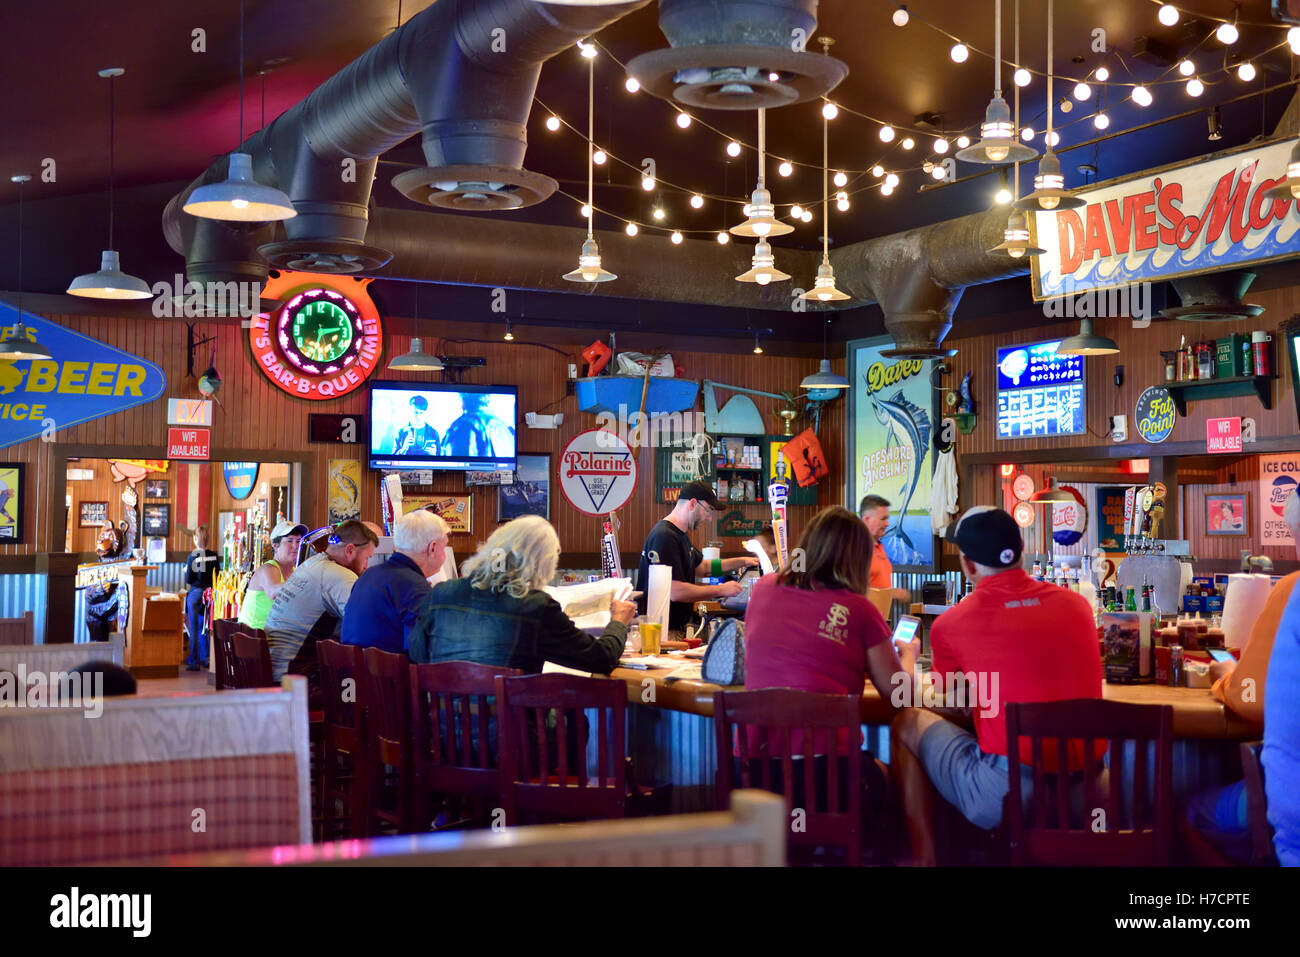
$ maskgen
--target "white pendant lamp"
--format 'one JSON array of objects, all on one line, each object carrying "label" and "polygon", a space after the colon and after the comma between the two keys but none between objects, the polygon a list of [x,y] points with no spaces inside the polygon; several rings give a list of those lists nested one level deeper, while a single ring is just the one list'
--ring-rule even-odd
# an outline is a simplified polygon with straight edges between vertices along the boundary
[{"label": "white pendant lamp", "polygon": [[[804,293],[801,298],[808,301],[843,301],[852,298],[836,288],[833,268],[829,260],[829,219],[828,128],[829,120],[823,115],[823,259],[818,269],[813,289]],[[824,388],[838,388],[838,386],[820,386]],[[827,363],[826,371],[830,370]]]},{"label": "white pendant lamp", "polygon": [[1038,154],[1035,150],[1019,142],[1016,131],[1011,121],[1010,109],[1001,94],[1001,0],[995,0],[995,91],[986,112],[985,120],[981,127],[981,137],[979,141],[958,152],[955,156],[964,161],[992,165],[1029,160]]},{"label": "white pendant lamp", "polygon": [[1054,0],[1048,0],[1047,25],[1048,44],[1047,109],[1047,128],[1045,136],[1046,149],[1040,161],[1034,183],[1035,191],[1015,203],[1016,208],[1027,211],[1047,211],[1076,208],[1085,205],[1084,201],[1066,191],[1059,161],[1051,146],[1053,139],[1053,32]]},{"label": "white pendant lamp", "polygon": [[603,269],[598,245],[593,236],[594,208],[594,174],[593,159],[594,137],[594,58],[588,58],[589,68],[589,96],[587,148],[588,164],[587,237],[583,244],[577,268],[563,275],[564,279],[569,281],[594,283],[611,281],[617,278],[616,274]]},{"label": "white pendant lamp", "polygon": [[754,254],[751,260],[751,269],[735,277],[738,282],[752,282],[762,285],[767,285],[771,282],[789,280],[791,276],[776,268],[774,264],[774,256],[770,244],[764,239],[760,239],[756,245]]},{"label": "white pendant lamp", "polygon": [[409,352],[391,359],[386,369],[393,371],[419,372],[428,371],[439,371],[443,369],[444,365],[438,356],[423,352],[421,338],[412,338]]},{"label": "white pendant lamp", "polygon": [[758,174],[756,187],[751,196],[751,203],[745,207],[746,220],[729,230],[733,235],[760,238],[787,234],[793,231],[793,227],[778,220],[776,216],[770,193],[765,187],[765,109],[758,109]]},{"label": "white pendant lamp", "polygon": [[[288,196],[278,189],[257,183],[253,177],[252,156],[238,150],[229,154],[229,164],[226,180],[201,186],[192,192],[182,210],[197,217],[229,221],[252,222],[281,221],[295,217],[297,213]],[[240,0],[238,93],[239,97],[239,143],[243,143],[244,1]]]},{"label": "white pendant lamp", "polygon": [[[1008,219],[1003,242],[989,252],[1004,252],[1014,259],[1020,259],[1027,255],[1034,256],[1043,254],[1047,251],[1031,243],[1026,214],[1019,210],[1013,210]],[[1015,56],[1018,63],[1020,58],[1019,27],[1020,0],[1015,1]],[[1020,163],[1014,163],[1013,198],[1019,197],[1019,173]],[[1015,120],[1018,127],[1020,118],[1020,90],[1018,85],[1014,92]]]},{"label": "white pendant lamp", "polygon": [[49,349],[40,342],[29,341],[22,311],[23,279],[23,239],[24,231],[23,208],[24,185],[31,180],[30,175],[20,174],[11,177],[11,181],[19,185],[18,214],[18,253],[17,257],[18,277],[17,302],[17,320],[15,333],[11,337],[0,339],[0,360],[11,361],[46,359],[52,357]]},{"label": "white pendant lamp", "polygon": [[68,294],[88,298],[116,300],[136,300],[152,298],[152,291],[144,280],[121,272],[118,252],[113,247],[114,189],[115,167],[114,141],[115,125],[114,79],[124,74],[124,69],[115,67],[99,70],[98,75],[109,80],[110,147],[109,218],[108,248],[102,252],[101,268],[97,272],[76,277],[66,290]]}]

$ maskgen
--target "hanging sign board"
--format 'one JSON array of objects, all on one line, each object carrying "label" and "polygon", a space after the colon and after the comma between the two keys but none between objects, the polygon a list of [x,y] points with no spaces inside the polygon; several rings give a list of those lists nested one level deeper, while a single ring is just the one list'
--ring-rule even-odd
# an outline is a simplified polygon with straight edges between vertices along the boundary
[{"label": "hanging sign board", "polygon": [[1206,423],[1207,445],[1207,452],[1213,454],[1242,453],[1241,417],[1232,417],[1230,418],[1208,418]]},{"label": "hanging sign board", "polygon": [[228,492],[234,500],[243,500],[248,498],[256,484],[259,468],[259,462],[222,462],[222,470],[224,479]]},{"label": "hanging sign board", "polygon": [[605,515],[622,507],[632,497],[637,481],[637,467],[630,446],[615,433],[597,429],[591,429],[574,436],[560,455],[559,476],[562,492],[573,507],[589,515]]}]

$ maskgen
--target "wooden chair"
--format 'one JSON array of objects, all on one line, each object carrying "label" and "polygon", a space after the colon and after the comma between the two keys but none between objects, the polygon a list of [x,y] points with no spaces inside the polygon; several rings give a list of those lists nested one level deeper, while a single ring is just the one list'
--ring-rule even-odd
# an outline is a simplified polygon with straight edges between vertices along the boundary
[{"label": "wooden chair", "polygon": [[269,652],[269,646],[265,638],[258,638],[242,632],[236,632],[232,638],[234,656],[233,679],[235,688],[274,687]]},{"label": "wooden chair", "polygon": [[31,645],[35,643],[34,636],[34,614],[30,610],[23,613],[21,617],[15,618],[0,618],[0,645]]},{"label": "wooden chair", "polygon": [[364,702],[362,750],[368,752],[364,769],[367,775],[358,795],[362,800],[360,816],[354,819],[354,829],[360,837],[373,836],[381,826],[393,827],[400,833],[409,833],[418,828],[414,812],[414,789],[409,660],[405,654],[394,654],[369,646],[363,652],[365,687],[363,693]]},{"label": "wooden chair", "polygon": [[1256,866],[1278,866],[1273,843],[1273,830],[1267,819],[1266,797],[1264,788],[1263,769],[1260,760],[1262,741],[1240,743],[1241,759],[1246,790],[1248,819],[1252,846],[1251,865]]},{"label": "wooden chair", "polygon": [[[788,814],[798,806],[804,813],[804,830],[789,832],[790,851],[808,859],[818,847],[839,850],[850,867],[862,863],[862,807],[860,699],[851,695],[826,695],[788,689],[772,689],[743,692],[714,692],[714,721],[717,751],[716,792],[720,807],[725,806],[734,788],[758,788],[784,795]],[[802,749],[791,749],[792,731],[802,731]],[[748,731],[752,728],[757,732],[758,753],[751,748]],[[832,749],[849,758],[845,761],[827,759]],[[842,747],[837,743],[841,730],[847,734],[847,745]],[[732,780],[738,763],[740,780]],[[822,755],[815,754],[820,742]]]},{"label": "wooden chair", "polygon": [[250,630],[235,619],[214,619],[211,652],[213,659],[216,690],[223,690],[236,687],[235,680],[235,656],[233,648],[233,635],[238,632],[249,634]]},{"label": "wooden chair", "polygon": [[[357,834],[365,802],[363,791],[367,780],[367,750],[363,745],[365,730],[364,710],[366,682],[363,650],[360,646],[342,644],[332,640],[321,640],[317,645],[323,711],[321,760],[322,832],[325,840]],[[341,803],[346,817],[339,816],[337,808]]]},{"label": "wooden chair", "polygon": [[[1011,757],[1005,817],[1011,863],[1022,865],[1105,866],[1169,866],[1174,832],[1172,784],[1173,709],[1169,706],[1141,705],[1095,699],[1077,699],[1043,703],[1007,703],[1007,752]],[[1044,771],[1044,740],[1054,740],[1057,754],[1066,755],[1070,744],[1082,745],[1085,800],[1082,827],[1070,827],[1070,788],[1063,779]],[[1023,736],[1031,740],[1035,814],[1030,821],[1021,790],[1019,743]],[[1134,742],[1134,774],[1127,793],[1132,819],[1125,820],[1123,786],[1124,744]],[[1095,754],[1095,743],[1109,743],[1110,766],[1107,774]],[[1093,830],[1098,810],[1104,812],[1105,829]],[[1155,743],[1154,769],[1148,769],[1148,745]],[[1154,777],[1154,802],[1148,800],[1148,773]]]},{"label": "wooden chair", "polygon": [[428,827],[437,806],[445,806],[449,825],[487,823],[492,808],[501,806],[499,750],[492,738],[499,725],[494,697],[496,676],[521,676],[520,670],[465,662],[410,665],[411,712],[414,761],[414,788],[415,814],[421,829]]},{"label": "wooden chair", "polygon": [[[517,677],[497,677],[495,681],[501,743],[500,785],[507,826],[523,824],[525,816],[564,819],[622,818],[628,815],[629,791],[626,751],[627,682],[554,673]],[[588,778],[587,750],[591,730],[583,712],[596,710],[597,757],[595,778]],[[553,709],[554,731],[546,726]],[[571,755],[570,744],[577,744]]]}]

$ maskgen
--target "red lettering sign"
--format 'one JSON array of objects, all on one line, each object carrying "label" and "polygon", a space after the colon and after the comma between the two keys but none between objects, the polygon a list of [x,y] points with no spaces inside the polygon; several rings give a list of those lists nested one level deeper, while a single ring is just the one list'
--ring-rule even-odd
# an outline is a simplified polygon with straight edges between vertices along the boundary
[{"label": "red lettering sign", "polygon": [[1229,418],[1208,418],[1206,423],[1207,439],[1207,451],[1212,454],[1241,453],[1242,449],[1241,420],[1239,416]]},{"label": "red lettering sign", "polygon": [[167,460],[208,460],[210,456],[210,429],[168,428]]}]

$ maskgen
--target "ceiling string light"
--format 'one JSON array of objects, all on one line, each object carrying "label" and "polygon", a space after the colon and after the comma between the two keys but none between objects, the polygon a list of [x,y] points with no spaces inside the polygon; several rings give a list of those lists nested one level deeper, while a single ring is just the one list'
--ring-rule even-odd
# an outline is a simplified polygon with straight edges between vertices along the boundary
[{"label": "ceiling string light", "polygon": [[271,222],[292,218],[298,214],[287,195],[278,189],[257,183],[254,179],[251,155],[240,151],[243,141],[244,74],[244,1],[240,0],[238,92],[239,98],[239,139],[236,151],[229,154],[227,178],[220,182],[201,186],[192,193],[183,207],[184,211],[200,218],[248,222]]},{"label": "ceiling string light", "polygon": [[30,340],[24,323],[22,307],[23,291],[23,245],[24,233],[23,202],[25,184],[31,180],[30,174],[11,175],[11,181],[19,186],[18,210],[17,293],[17,321],[13,334],[7,338],[0,339],[0,360],[16,361],[27,360],[47,359],[51,357],[49,349],[41,343]]},{"label": "ceiling string light", "polygon": [[[836,288],[834,273],[829,258],[829,169],[828,140],[829,120],[823,117],[823,196],[822,205],[823,227],[823,260],[818,269],[813,289],[804,293],[801,298],[805,300],[822,302],[849,300],[850,296]],[[829,362],[823,358],[824,371],[829,372]]]},{"label": "ceiling string light", "polygon": [[[1004,241],[989,252],[1005,252],[1010,258],[1019,259],[1027,255],[1034,256],[1043,254],[1046,250],[1031,244],[1025,213],[1017,209],[1010,214],[1004,234]],[[1015,0],[1015,14],[1014,55],[1018,63],[1020,54],[1020,0]],[[1013,169],[1013,196],[1019,198],[1019,175],[1020,163],[1016,162]],[[1018,88],[1014,92],[1014,120],[1018,127],[1020,122],[1020,92]]]},{"label": "ceiling string light", "polygon": [[1064,190],[1064,178],[1061,172],[1059,160],[1053,150],[1053,80],[1054,44],[1053,40],[1054,0],[1048,0],[1047,13],[1048,69],[1047,118],[1046,149],[1040,161],[1034,182],[1035,190],[1025,197],[1016,201],[1015,208],[1025,211],[1064,209],[1077,208],[1084,205],[1084,201],[1073,196]]},{"label": "ceiling string light", "polygon": [[119,254],[114,247],[113,236],[114,230],[115,144],[115,115],[114,80],[125,72],[122,68],[115,67],[99,70],[98,75],[109,80],[109,156],[110,160],[108,238],[107,248],[102,252],[101,265],[97,272],[77,276],[66,290],[68,294],[86,298],[117,300],[137,300],[153,298],[150,288],[144,280],[124,273],[120,268]]},{"label": "ceiling string light", "polygon": [[588,124],[588,190],[587,205],[589,212],[587,218],[587,238],[583,244],[577,268],[562,277],[567,281],[595,283],[616,280],[616,275],[602,268],[599,248],[593,234],[594,210],[594,169],[591,146],[594,142],[594,57],[588,57],[589,81]]},{"label": "ceiling string light", "polygon": [[1002,96],[1001,81],[1001,0],[995,0],[995,83],[994,94],[988,106],[979,141],[957,153],[957,158],[970,162],[986,164],[997,164],[1027,160],[1037,156],[1037,151],[1016,141],[1009,108]]}]

